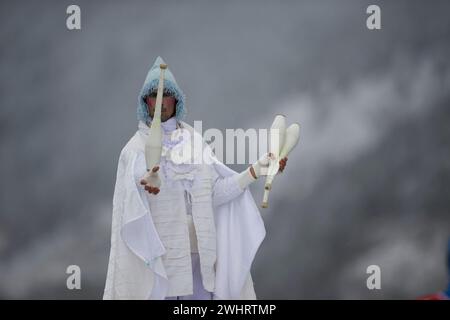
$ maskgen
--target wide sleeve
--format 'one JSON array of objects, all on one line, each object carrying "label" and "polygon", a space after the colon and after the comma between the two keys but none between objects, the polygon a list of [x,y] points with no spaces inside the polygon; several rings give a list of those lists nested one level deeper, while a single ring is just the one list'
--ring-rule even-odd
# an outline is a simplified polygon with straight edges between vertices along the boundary
[{"label": "wide sleeve", "polygon": [[164,299],[168,286],[167,277],[161,258],[165,253],[165,249],[159,237],[153,222],[147,198],[147,192],[138,184],[140,179],[145,171],[145,158],[141,152],[129,151],[121,156],[115,190],[113,209],[113,220],[111,252],[104,298],[109,299]]},{"label": "wide sleeve", "polygon": [[[238,174],[236,173],[230,176],[224,177],[220,176],[215,170],[212,170],[213,196],[213,205],[218,206],[222,205],[234,199],[243,193],[248,185],[252,182],[253,178],[249,177],[249,174],[246,169],[244,172]],[[247,180],[244,183],[243,180]]]},{"label": "wide sleeve", "polygon": [[[215,293],[214,299],[256,299],[250,272],[251,266],[257,251],[265,236],[265,227],[259,211],[248,187],[245,187],[238,195],[233,198],[231,191],[227,198],[232,199],[214,208],[216,225],[217,241],[217,251]],[[216,191],[223,195],[226,188],[221,188],[221,185],[234,185],[239,191],[239,176],[245,180],[247,178],[248,170],[238,173],[234,171],[218,161],[214,161],[214,169],[222,179],[216,181]],[[225,200],[225,196],[221,196],[222,201]],[[229,190],[234,190],[231,186]]]}]

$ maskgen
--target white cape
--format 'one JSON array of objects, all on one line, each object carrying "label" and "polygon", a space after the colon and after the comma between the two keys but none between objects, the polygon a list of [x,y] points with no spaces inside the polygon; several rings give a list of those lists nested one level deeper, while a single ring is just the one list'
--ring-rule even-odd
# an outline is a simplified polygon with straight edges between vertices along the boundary
[{"label": "white cape", "polygon": [[[157,233],[147,201],[145,201],[146,191],[137,186],[133,175],[135,163],[138,153],[144,151],[144,143],[138,132],[129,141],[120,154],[113,201],[113,208],[111,242],[111,246],[106,283],[103,299],[165,299],[168,287],[168,282],[162,259],[166,251]],[[214,208],[214,217],[216,226],[217,242],[217,252],[215,290],[214,295],[215,299],[256,299],[250,269],[256,253],[265,236],[265,227],[258,208],[248,188],[234,200]],[[238,174],[211,155],[212,164],[217,173],[222,177]],[[194,129],[182,121],[183,126],[193,133]]]}]

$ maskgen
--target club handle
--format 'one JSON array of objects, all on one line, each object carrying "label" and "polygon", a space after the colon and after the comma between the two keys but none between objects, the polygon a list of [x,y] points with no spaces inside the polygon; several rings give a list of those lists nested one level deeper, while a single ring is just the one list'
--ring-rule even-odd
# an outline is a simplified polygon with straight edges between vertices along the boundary
[{"label": "club handle", "polygon": [[263,208],[268,208],[268,201],[270,190],[265,189],[264,191],[263,200],[261,206]]}]

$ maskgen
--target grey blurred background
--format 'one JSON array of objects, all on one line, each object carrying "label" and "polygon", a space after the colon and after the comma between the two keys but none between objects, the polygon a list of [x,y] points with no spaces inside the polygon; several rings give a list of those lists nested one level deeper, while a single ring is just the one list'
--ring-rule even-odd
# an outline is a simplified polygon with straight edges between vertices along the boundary
[{"label": "grey blurred background", "polygon": [[[447,281],[445,262],[446,241],[450,233],[450,62],[450,3],[446,1],[352,1],[226,1],[166,1],[162,2],[76,1],[2,1],[0,5],[0,298],[24,298],[101,299],[108,260],[113,189],[119,152],[137,128],[136,110],[137,96],[147,71],[158,54],[166,60],[187,96],[188,123],[202,119],[204,128],[269,128],[275,113],[286,113],[289,122],[298,121],[302,127],[300,144],[290,156],[286,170],[276,181],[269,210],[261,211],[268,231],[252,268],[257,296],[262,299],[393,299],[410,299],[445,288]],[[371,31],[366,28],[366,8],[370,3],[381,6],[382,30]],[[75,3],[81,7],[82,30],[66,30],[66,6]],[[66,267],[72,264],[82,267],[81,291],[66,289]],[[366,289],[366,268],[373,263],[381,267],[381,290]],[[251,187],[257,204],[261,201],[263,185],[260,181]],[[242,171],[246,166],[237,165],[231,168]]]}]

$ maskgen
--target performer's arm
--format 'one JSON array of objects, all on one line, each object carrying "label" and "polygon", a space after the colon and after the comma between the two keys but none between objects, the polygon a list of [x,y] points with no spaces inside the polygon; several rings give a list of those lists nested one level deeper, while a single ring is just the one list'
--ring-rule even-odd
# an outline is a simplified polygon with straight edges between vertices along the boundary
[{"label": "performer's arm", "polygon": [[[269,163],[268,155],[266,154],[245,170],[238,174],[224,178],[219,177],[214,171],[213,203],[215,207],[223,204],[232,200],[244,192],[244,190],[260,176],[263,171],[263,169],[268,167]],[[284,169],[287,159],[282,159],[280,162],[280,172]]]},{"label": "performer's arm", "polygon": [[[225,178],[221,177],[214,171],[213,176],[214,174],[213,181],[213,206],[219,206],[232,200],[241,194],[246,189],[241,186],[239,182],[239,178],[241,174],[236,174]],[[251,179],[247,179],[249,180],[249,184],[251,183]],[[250,172],[248,178],[255,179],[250,177]]]}]

